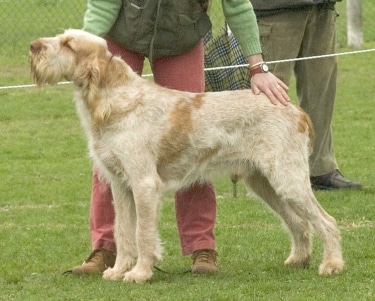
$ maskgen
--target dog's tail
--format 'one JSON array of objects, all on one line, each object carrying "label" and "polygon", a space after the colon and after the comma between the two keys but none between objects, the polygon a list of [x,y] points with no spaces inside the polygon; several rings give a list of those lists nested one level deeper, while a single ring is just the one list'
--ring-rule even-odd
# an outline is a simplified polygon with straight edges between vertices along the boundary
[{"label": "dog's tail", "polygon": [[298,126],[300,132],[307,132],[307,133],[309,137],[309,154],[311,154],[313,150],[314,142],[315,138],[315,134],[312,121],[311,120],[309,116],[302,108],[298,107],[300,111],[300,117]]}]

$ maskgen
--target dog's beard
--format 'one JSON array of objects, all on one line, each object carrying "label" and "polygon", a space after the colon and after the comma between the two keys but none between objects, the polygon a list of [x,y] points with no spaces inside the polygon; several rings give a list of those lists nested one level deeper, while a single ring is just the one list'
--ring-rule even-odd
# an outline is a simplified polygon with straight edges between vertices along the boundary
[{"label": "dog's beard", "polygon": [[45,84],[55,84],[59,82],[59,81],[63,79],[63,75],[52,66],[48,64],[43,63],[41,60],[37,60],[32,58],[31,61],[31,74],[35,82],[38,86],[41,86]]}]

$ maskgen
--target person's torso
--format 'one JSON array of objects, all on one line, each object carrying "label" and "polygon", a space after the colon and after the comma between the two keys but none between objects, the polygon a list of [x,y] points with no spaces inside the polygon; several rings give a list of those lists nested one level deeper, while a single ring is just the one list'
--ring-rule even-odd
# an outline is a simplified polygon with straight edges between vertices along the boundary
[{"label": "person's torso", "polygon": [[163,56],[177,55],[185,52],[195,46],[198,42],[208,31],[211,27],[211,23],[208,16],[197,0],[124,0],[118,18],[108,34],[109,37],[129,50],[134,51],[153,59]]}]

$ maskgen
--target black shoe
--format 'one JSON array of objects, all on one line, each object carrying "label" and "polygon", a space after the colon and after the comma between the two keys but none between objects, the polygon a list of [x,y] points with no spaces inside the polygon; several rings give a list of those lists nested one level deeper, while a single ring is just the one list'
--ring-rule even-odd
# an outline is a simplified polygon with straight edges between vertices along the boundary
[{"label": "black shoe", "polygon": [[311,185],[314,190],[322,190],[343,189],[359,189],[361,188],[361,184],[353,181],[351,181],[343,177],[343,175],[337,170],[335,170],[331,172],[322,176],[310,177]]}]

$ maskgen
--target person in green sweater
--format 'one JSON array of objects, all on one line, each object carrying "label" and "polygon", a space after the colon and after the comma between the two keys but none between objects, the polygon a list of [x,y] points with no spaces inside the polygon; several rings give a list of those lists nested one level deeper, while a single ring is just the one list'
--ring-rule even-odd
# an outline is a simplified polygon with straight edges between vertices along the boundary
[{"label": "person in green sweater", "polygon": [[[157,0],[153,1],[139,0],[89,0],[84,18],[84,31],[106,38],[109,49],[113,54],[121,56],[137,73],[142,74],[145,57],[150,61],[155,82],[165,87],[192,92],[204,92],[204,61],[203,38],[212,26],[207,13],[209,0]],[[218,270],[216,261],[215,240],[213,231],[216,215],[216,201],[213,185],[209,183],[197,183],[187,189],[175,193],[175,208],[179,235],[183,255],[192,254],[193,263],[192,273],[212,273]],[[250,2],[245,0],[222,0],[222,8],[227,22],[249,63],[252,91],[256,94],[264,92],[274,105],[287,105],[290,100],[287,94],[287,86],[275,76],[267,70],[267,66],[263,62],[256,19]],[[101,272],[114,265],[116,254],[116,247],[113,234],[114,212],[110,187],[101,181],[97,170],[94,166],[91,198],[90,219],[91,238],[93,251],[83,264],[72,269],[72,274],[87,274]]]},{"label": "person in green sweater", "polygon": [[[336,53],[336,21],[335,0],[250,0],[257,16],[261,42],[265,60],[269,61],[315,56]],[[345,178],[339,170],[334,152],[331,125],[336,94],[337,68],[337,57],[328,57],[317,60],[304,60],[293,62],[270,64],[270,70],[288,85],[293,72],[296,79],[297,93],[300,105],[309,115],[314,125],[315,137],[313,152],[310,158],[310,178],[313,189],[318,190],[351,189],[360,189],[362,184]]]}]

